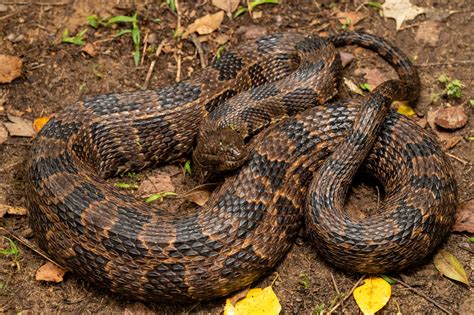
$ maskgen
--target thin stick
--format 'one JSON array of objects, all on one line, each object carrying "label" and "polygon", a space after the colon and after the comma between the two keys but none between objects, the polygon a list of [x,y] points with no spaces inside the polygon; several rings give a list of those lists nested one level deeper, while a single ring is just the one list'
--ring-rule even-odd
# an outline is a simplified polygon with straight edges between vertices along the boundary
[{"label": "thin stick", "polygon": [[14,12],[10,14],[0,17],[0,21],[3,20],[7,19],[19,13],[17,10],[16,12]]},{"label": "thin stick", "polygon": [[63,267],[56,262],[48,256],[45,252],[38,248],[29,241],[26,239],[22,237],[15,234],[11,231],[2,227],[0,227],[0,231],[1,230],[5,232],[27,247],[31,250],[35,252],[50,262],[54,264],[58,267],[65,270],[67,269]]},{"label": "thin stick", "polygon": [[149,29],[146,29],[146,32],[143,41],[144,44],[143,45],[142,53],[140,63],[140,65],[143,65],[144,60],[145,56],[145,54],[148,44]]},{"label": "thin stick", "polygon": [[464,165],[468,164],[470,162],[459,157],[448,152],[445,152],[445,154],[454,159],[458,161]]},{"label": "thin stick", "polygon": [[156,64],[157,60],[161,53],[163,48],[166,43],[166,39],[162,40],[157,49],[155,53],[155,57],[153,61],[152,61],[148,70],[144,84],[144,89],[147,89],[148,85],[152,75],[154,68]]},{"label": "thin stick", "polygon": [[395,278],[394,280],[404,286],[418,295],[422,297],[436,306],[440,309],[447,314],[452,314],[452,312],[451,312],[439,304],[434,300],[428,296],[424,293],[416,289],[399,279]]},{"label": "thin stick", "polygon": [[65,5],[69,4],[69,1],[64,1],[62,2],[51,3],[43,2],[4,2],[1,4],[10,5],[32,5],[30,4],[41,6],[58,6]]},{"label": "thin stick", "polygon": [[328,315],[333,313],[335,310],[341,306],[343,302],[344,302],[350,297],[352,293],[359,285],[366,276],[367,275],[363,275],[354,285],[349,292],[345,295],[343,299],[342,299],[327,313]]},{"label": "thin stick", "polygon": [[472,60],[460,60],[456,61],[445,62],[433,63],[428,63],[420,64],[416,65],[419,67],[423,67],[440,66],[444,65],[463,64],[470,64],[470,65],[474,64],[474,61]]},{"label": "thin stick", "polygon": [[[341,296],[341,294],[338,288],[337,284],[333,275],[331,271],[330,274],[332,281],[334,287],[337,294],[337,296]],[[343,303],[340,304],[343,306]]]},{"label": "thin stick", "polygon": [[201,68],[205,68],[207,65],[207,61],[205,57],[204,52],[202,48],[201,44],[197,37],[193,34],[189,37],[191,37],[191,40],[195,46],[199,56],[201,67]]},{"label": "thin stick", "polygon": [[181,52],[182,51],[178,50],[175,55],[175,59],[177,64],[176,77],[175,81],[178,82],[181,80],[181,60],[182,62],[181,56]]}]

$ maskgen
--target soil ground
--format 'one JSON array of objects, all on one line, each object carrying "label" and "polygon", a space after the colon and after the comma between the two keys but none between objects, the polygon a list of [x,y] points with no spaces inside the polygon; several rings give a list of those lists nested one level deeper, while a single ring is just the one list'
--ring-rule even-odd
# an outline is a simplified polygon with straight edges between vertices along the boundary
[{"label": "soil ground", "polygon": [[[100,26],[97,30],[87,26],[87,15],[97,14],[103,17],[138,13],[141,36],[148,34],[149,46],[159,44],[164,38],[171,42],[159,58],[149,86],[154,87],[174,83],[177,71],[176,55],[181,54],[181,79],[200,68],[195,46],[189,41],[172,39],[177,17],[160,1],[97,1],[26,2],[1,0],[2,8],[0,15],[0,53],[20,57],[23,62],[22,76],[11,83],[0,85],[0,122],[7,121],[7,113],[32,119],[54,113],[86,95],[95,95],[112,91],[128,91],[142,88],[154,53],[147,53],[141,66],[135,66],[132,59],[133,45],[128,35],[114,38],[117,28]],[[225,18],[222,25],[209,41],[202,44],[206,60],[212,58],[217,51],[216,34],[227,34],[230,40],[225,47],[232,47],[254,35],[294,29],[306,31],[337,32],[342,27],[336,13],[358,11],[366,17],[353,28],[381,36],[393,42],[411,57],[419,67],[422,84],[422,94],[417,106],[415,119],[422,123],[430,110],[450,105],[463,105],[470,116],[468,124],[455,132],[449,133],[448,137],[461,136],[460,143],[447,150],[456,173],[460,201],[474,199],[473,146],[466,137],[473,136],[472,108],[468,100],[473,97],[474,59],[472,38],[474,6],[472,1],[411,0],[414,5],[433,9],[436,14],[421,15],[406,23],[396,33],[394,20],[383,18],[375,8],[363,5],[363,1],[288,1],[276,5],[262,5],[257,9],[263,13],[260,18],[253,19],[246,13],[234,19]],[[0,312],[5,313],[140,313],[218,313],[222,311],[225,299],[186,305],[166,305],[158,302],[139,303],[99,289],[72,274],[67,274],[63,282],[56,284],[35,281],[35,272],[46,260],[19,243],[21,254],[19,271],[7,256],[0,256]],[[303,235],[275,270],[278,276],[273,286],[285,314],[316,314],[320,305],[326,312],[339,293],[348,292],[360,276],[335,269],[325,263],[323,257],[312,248]],[[474,291],[467,286],[451,281],[439,274],[429,257],[418,266],[398,275],[408,284],[430,297],[453,313],[468,314],[474,310]],[[30,138],[10,137],[0,148],[0,204],[25,207],[24,166],[30,145]],[[438,314],[442,311],[426,299],[397,283],[392,289],[392,297],[381,313]],[[393,71],[373,55],[353,48],[344,48],[356,56],[344,74],[357,84],[366,82],[361,69],[374,69],[393,77]],[[452,233],[442,247],[458,257],[472,283],[474,274],[474,259],[465,234]],[[197,17],[218,11],[209,1],[180,1],[181,24],[187,26]],[[443,73],[460,80],[465,84],[462,98],[432,100],[431,95],[444,90],[437,78]],[[0,222],[3,235],[6,229],[35,243],[25,216],[6,215]],[[73,35],[87,27],[86,42],[95,42],[95,56],[82,52],[80,46],[59,43],[65,27]],[[361,183],[353,191],[350,202],[366,204],[366,192],[374,190]],[[336,312],[360,313],[354,300],[350,296]],[[186,180],[180,173],[164,169],[178,185]],[[268,286],[275,278],[275,274],[270,274],[253,286]],[[436,22],[438,29],[430,30],[425,22]],[[429,37],[440,34],[429,44]]]}]

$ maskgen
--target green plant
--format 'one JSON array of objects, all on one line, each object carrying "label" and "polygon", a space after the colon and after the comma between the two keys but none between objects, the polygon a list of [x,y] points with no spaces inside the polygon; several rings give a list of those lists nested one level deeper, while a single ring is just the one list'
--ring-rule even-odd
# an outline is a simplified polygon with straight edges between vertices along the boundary
[{"label": "green plant", "polygon": [[183,168],[183,172],[184,174],[188,173],[190,175],[192,174],[191,163],[191,161],[189,160],[187,160],[184,165]]},{"label": "green plant", "polygon": [[363,83],[358,86],[364,91],[371,91],[372,89],[372,87],[367,83]]},{"label": "green plant", "polygon": [[137,12],[132,16],[115,16],[110,18],[107,22],[108,26],[109,25],[121,23],[132,23],[131,28],[127,29],[123,29],[119,30],[115,36],[118,37],[130,33],[131,35],[134,46],[134,52],[133,56],[135,65],[138,66],[140,62],[140,53],[141,37],[139,28],[138,23]]},{"label": "green plant", "polygon": [[173,12],[176,13],[176,5],[175,0],[166,0],[167,7]]},{"label": "green plant", "polygon": [[20,268],[20,261],[21,253],[20,251],[12,239],[9,238],[4,236],[4,237],[8,242],[8,248],[0,250],[0,254],[8,257],[11,258],[11,259],[13,263],[16,267],[19,272]]},{"label": "green plant", "polygon": [[344,23],[341,23],[341,29],[345,30],[349,30],[352,22],[350,18],[348,17],[346,17]]},{"label": "green plant", "polygon": [[250,12],[251,13],[254,8],[260,5],[265,4],[279,4],[279,0],[257,0],[248,2],[247,7],[240,6],[237,10],[234,15],[234,17],[237,17],[241,15],[246,12]]},{"label": "green plant", "polygon": [[149,203],[154,201],[157,200],[163,201],[163,198],[166,197],[172,196],[176,196],[177,194],[173,192],[163,192],[155,194],[154,194],[145,199],[145,202]]},{"label": "green plant", "polygon": [[83,40],[85,35],[87,31],[87,29],[84,29],[74,36],[69,36],[69,32],[67,28],[63,31],[61,43],[68,43],[81,46],[85,44],[84,40]]},{"label": "green plant", "polygon": [[445,89],[444,90],[444,94],[448,96],[448,97],[459,98],[462,96],[462,88],[466,86],[459,80],[457,79],[451,79],[448,75],[444,74],[442,74],[442,75],[438,77],[438,81],[443,84],[444,84]]},{"label": "green plant", "polygon": [[308,289],[310,285],[310,281],[309,277],[305,274],[304,273],[300,273],[299,276],[300,279],[299,282],[301,286],[304,290],[306,290]]}]

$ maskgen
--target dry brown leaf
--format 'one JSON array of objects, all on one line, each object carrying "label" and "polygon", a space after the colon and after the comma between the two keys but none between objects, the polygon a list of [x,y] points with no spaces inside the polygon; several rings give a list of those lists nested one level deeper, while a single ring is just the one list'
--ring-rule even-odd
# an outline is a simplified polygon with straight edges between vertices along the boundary
[{"label": "dry brown leaf", "polygon": [[138,302],[135,302],[137,303],[130,304],[126,306],[122,313],[122,315],[150,315],[155,314],[154,312],[147,307],[142,303]]},{"label": "dry brown leaf", "polygon": [[238,7],[240,2],[240,0],[212,0],[212,4],[222,10],[226,11],[227,13],[231,13],[235,11]]},{"label": "dry brown leaf", "polygon": [[466,201],[459,205],[457,210],[456,219],[455,223],[451,231],[459,232],[463,232],[474,233],[474,199]]},{"label": "dry brown leaf", "polygon": [[200,206],[203,206],[208,200],[212,194],[213,191],[216,186],[215,184],[205,184],[197,187],[186,193],[182,196],[185,199],[195,203],[196,204]]},{"label": "dry brown leaf", "polygon": [[351,80],[346,78],[347,77],[343,77],[343,81],[346,86],[353,92],[360,95],[364,95],[363,91]]},{"label": "dry brown leaf", "polygon": [[13,81],[13,80],[21,75],[22,63],[21,59],[15,56],[0,54],[0,83],[9,83]]},{"label": "dry brown leaf", "polygon": [[0,144],[3,144],[8,138],[8,132],[6,128],[3,124],[4,123],[0,123]]},{"label": "dry brown leaf", "polygon": [[35,278],[36,280],[41,281],[54,282],[58,283],[63,281],[63,277],[66,271],[65,270],[50,262],[48,262],[42,266],[37,270]]},{"label": "dry brown leaf", "polygon": [[345,67],[349,64],[351,63],[354,58],[354,55],[350,53],[345,52],[341,52],[338,54],[340,54],[342,66]]},{"label": "dry brown leaf", "polygon": [[445,250],[441,249],[433,258],[433,262],[440,273],[449,278],[469,285],[469,281],[462,265],[456,257],[449,252]]},{"label": "dry brown leaf", "polygon": [[431,46],[436,46],[437,43],[439,38],[442,27],[441,23],[432,21],[426,21],[421,23],[416,33],[415,39],[418,43],[420,41],[425,43]]},{"label": "dry brown leaf", "polygon": [[21,117],[15,116],[8,114],[7,116],[10,121],[5,123],[4,124],[8,131],[10,135],[11,136],[28,137],[32,137],[36,134],[33,128],[32,121]]},{"label": "dry brown leaf", "polygon": [[355,71],[356,76],[360,73],[364,74],[364,76],[367,82],[371,87],[373,89],[382,83],[388,80],[387,76],[384,73],[377,69],[365,68]]},{"label": "dry brown leaf", "polygon": [[363,13],[353,11],[355,12],[339,12],[335,15],[339,20],[341,24],[345,25],[347,24],[350,30],[353,31],[354,29],[354,25],[355,25],[366,17]]},{"label": "dry brown leaf", "polygon": [[213,32],[218,29],[222,22],[224,17],[224,11],[220,11],[214,14],[208,14],[205,16],[197,19],[191,24],[187,28],[183,35],[184,39],[192,33],[196,32],[200,35],[204,35],[209,34]]},{"label": "dry brown leaf", "polygon": [[249,288],[247,288],[245,289],[240,291],[230,297],[229,300],[232,305],[234,305],[240,300],[246,297],[247,293],[249,292]]},{"label": "dry brown leaf", "polygon": [[462,105],[457,106],[453,106],[438,110],[436,113],[434,123],[443,128],[452,130],[461,128],[465,126],[468,120],[468,117]]},{"label": "dry brown leaf", "polygon": [[11,206],[3,204],[0,204],[0,218],[2,218],[5,214],[18,215],[22,216],[27,214],[27,209],[22,207]]},{"label": "dry brown leaf", "polygon": [[214,40],[217,44],[222,45],[228,42],[230,38],[230,36],[225,34],[220,34],[216,36]]},{"label": "dry brown leaf", "polygon": [[411,20],[415,18],[419,15],[425,13],[428,9],[413,5],[409,0],[385,0],[384,4],[382,4],[382,7],[385,18],[386,17],[395,19],[396,23],[396,30],[398,31],[404,21]]},{"label": "dry brown leaf", "polygon": [[266,27],[260,26],[242,26],[237,29],[236,33],[238,34],[242,34],[245,39],[254,39],[267,35],[268,31]]},{"label": "dry brown leaf", "polygon": [[160,192],[175,192],[175,186],[172,184],[171,177],[169,174],[162,172],[157,172],[157,173],[149,176],[144,180],[140,184],[138,190],[139,194],[144,197]]},{"label": "dry brown leaf", "polygon": [[95,46],[93,44],[89,43],[87,43],[81,50],[87,54],[92,57],[95,57],[97,55],[97,51],[95,50]]}]

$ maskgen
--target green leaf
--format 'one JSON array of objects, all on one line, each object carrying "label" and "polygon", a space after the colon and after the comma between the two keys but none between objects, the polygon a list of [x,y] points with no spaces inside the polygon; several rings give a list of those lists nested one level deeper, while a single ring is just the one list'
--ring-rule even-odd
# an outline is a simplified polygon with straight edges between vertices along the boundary
[{"label": "green leaf", "polygon": [[279,4],[279,0],[256,0],[248,3],[248,10],[251,11],[256,7],[263,4]]},{"label": "green leaf", "polygon": [[166,0],[166,3],[168,7],[171,11],[176,13],[176,7],[175,0]]},{"label": "green leaf", "polygon": [[224,45],[220,45],[217,51],[216,52],[216,58],[219,59],[221,58],[221,56],[225,49],[225,46]]},{"label": "green leaf", "polygon": [[469,242],[474,243],[474,237],[469,237],[468,240]]},{"label": "green leaf", "polygon": [[119,183],[115,183],[114,186],[122,189],[138,189],[138,185],[136,184],[132,184],[128,183],[118,182]]},{"label": "green leaf", "polygon": [[444,74],[443,74],[438,77],[438,81],[442,83],[448,83],[450,81],[450,77],[448,75]]},{"label": "green leaf", "polygon": [[108,24],[123,23],[132,23],[137,22],[137,20],[136,13],[135,15],[131,17],[129,16],[115,16],[111,18],[108,20]]},{"label": "green leaf", "polygon": [[71,37],[70,35],[69,37],[69,33],[68,29],[65,29],[62,36],[62,40],[60,40],[64,43],[68,43],[78,45],[84,45],[85,43],[83,40],[83,38],[87,31],[87,29],[84,29],[75,36]]},{"label": "green leaf", "polygon": [[306,290],[308,289],[310,284],[310,280],[306,274],[302,273],[300,273],[299,276],[300,279],[299,282],[303,289]]},{"label": "green leaf", "polygon": [[139,48],[138,50],[137,48],[134,52],[133,56],[134,58],[134,62],[135,66],[138,66],[140,63],[141,56]]},{"label": "green leaf", "polygon": [[4,255],[19,256],[20,252],[17,247],[13,240],[5,236],[3,237],[8,241],[9,245],[10,246],[6,249],[4,249],[0,250],[0,254]]},{"label": "green leaf", "polygon": [[96,27],[97,29],[99,24],[98,21],[98,16],[96,15],[90,15],[92,16],[87,16],[87,19],[90,26],[96,29]]},{"label": "green leaf", "polygon": [[152,20],[154,21],[153,22],[158,24],[161,23],[161,19],[160,18],[156,18]]},{"label": "green leaf", "polygon": [[369,1],[368,3],[367,1],[367,5],[370,7],[376,8],[378,9],[382,9],[382,4],[377,2],[373,2]]},{"label": "green leaf", "polygon": [[119,37],[125,34],[131,33],[133,31],[130,29],[121,29],[123,30],[119,30],[115,36],[115,37]]},{"label": "green leaf", "polygon": [[154,201],[157,200],[163,201],[164,196],[165,197],[172,196],[176,196],[177,194],[173,192],[163,192],[155,194],[154,194],[145,199],[145,202],[149,203]]},{"label": "green leaf", "polygon": [[240,6],[237,10],[234,15],[234,19],[235,18],[239,16],[248,11],[249,10],[245,7]]},{"label": "green leaf", "polygon": [[372,87],[367,83],[361,83],[359,87],[364,91],[371,91],[372,89]]},{"label": "green leaf", "polygon": [[393,285],[397,283],[397,281],[393,279],[386,275],[381,275],[379,276],[385,280],[385,281],[391,285]]},{"label": "green leaf", "polygon": [[440,273],[449,278],[463,283],[469,286],[469,281],[467,277],[466,273],[463,267],[457,258],[446,250],[441,250],[434,256],[433,261],[436,267]]},{"label": "green leaf", "polygon": [[184,174],[189,173],[187,174],[192,175],[191,162],[190,160],[187,160],[184,165],[183,167],[184,173]]}]

